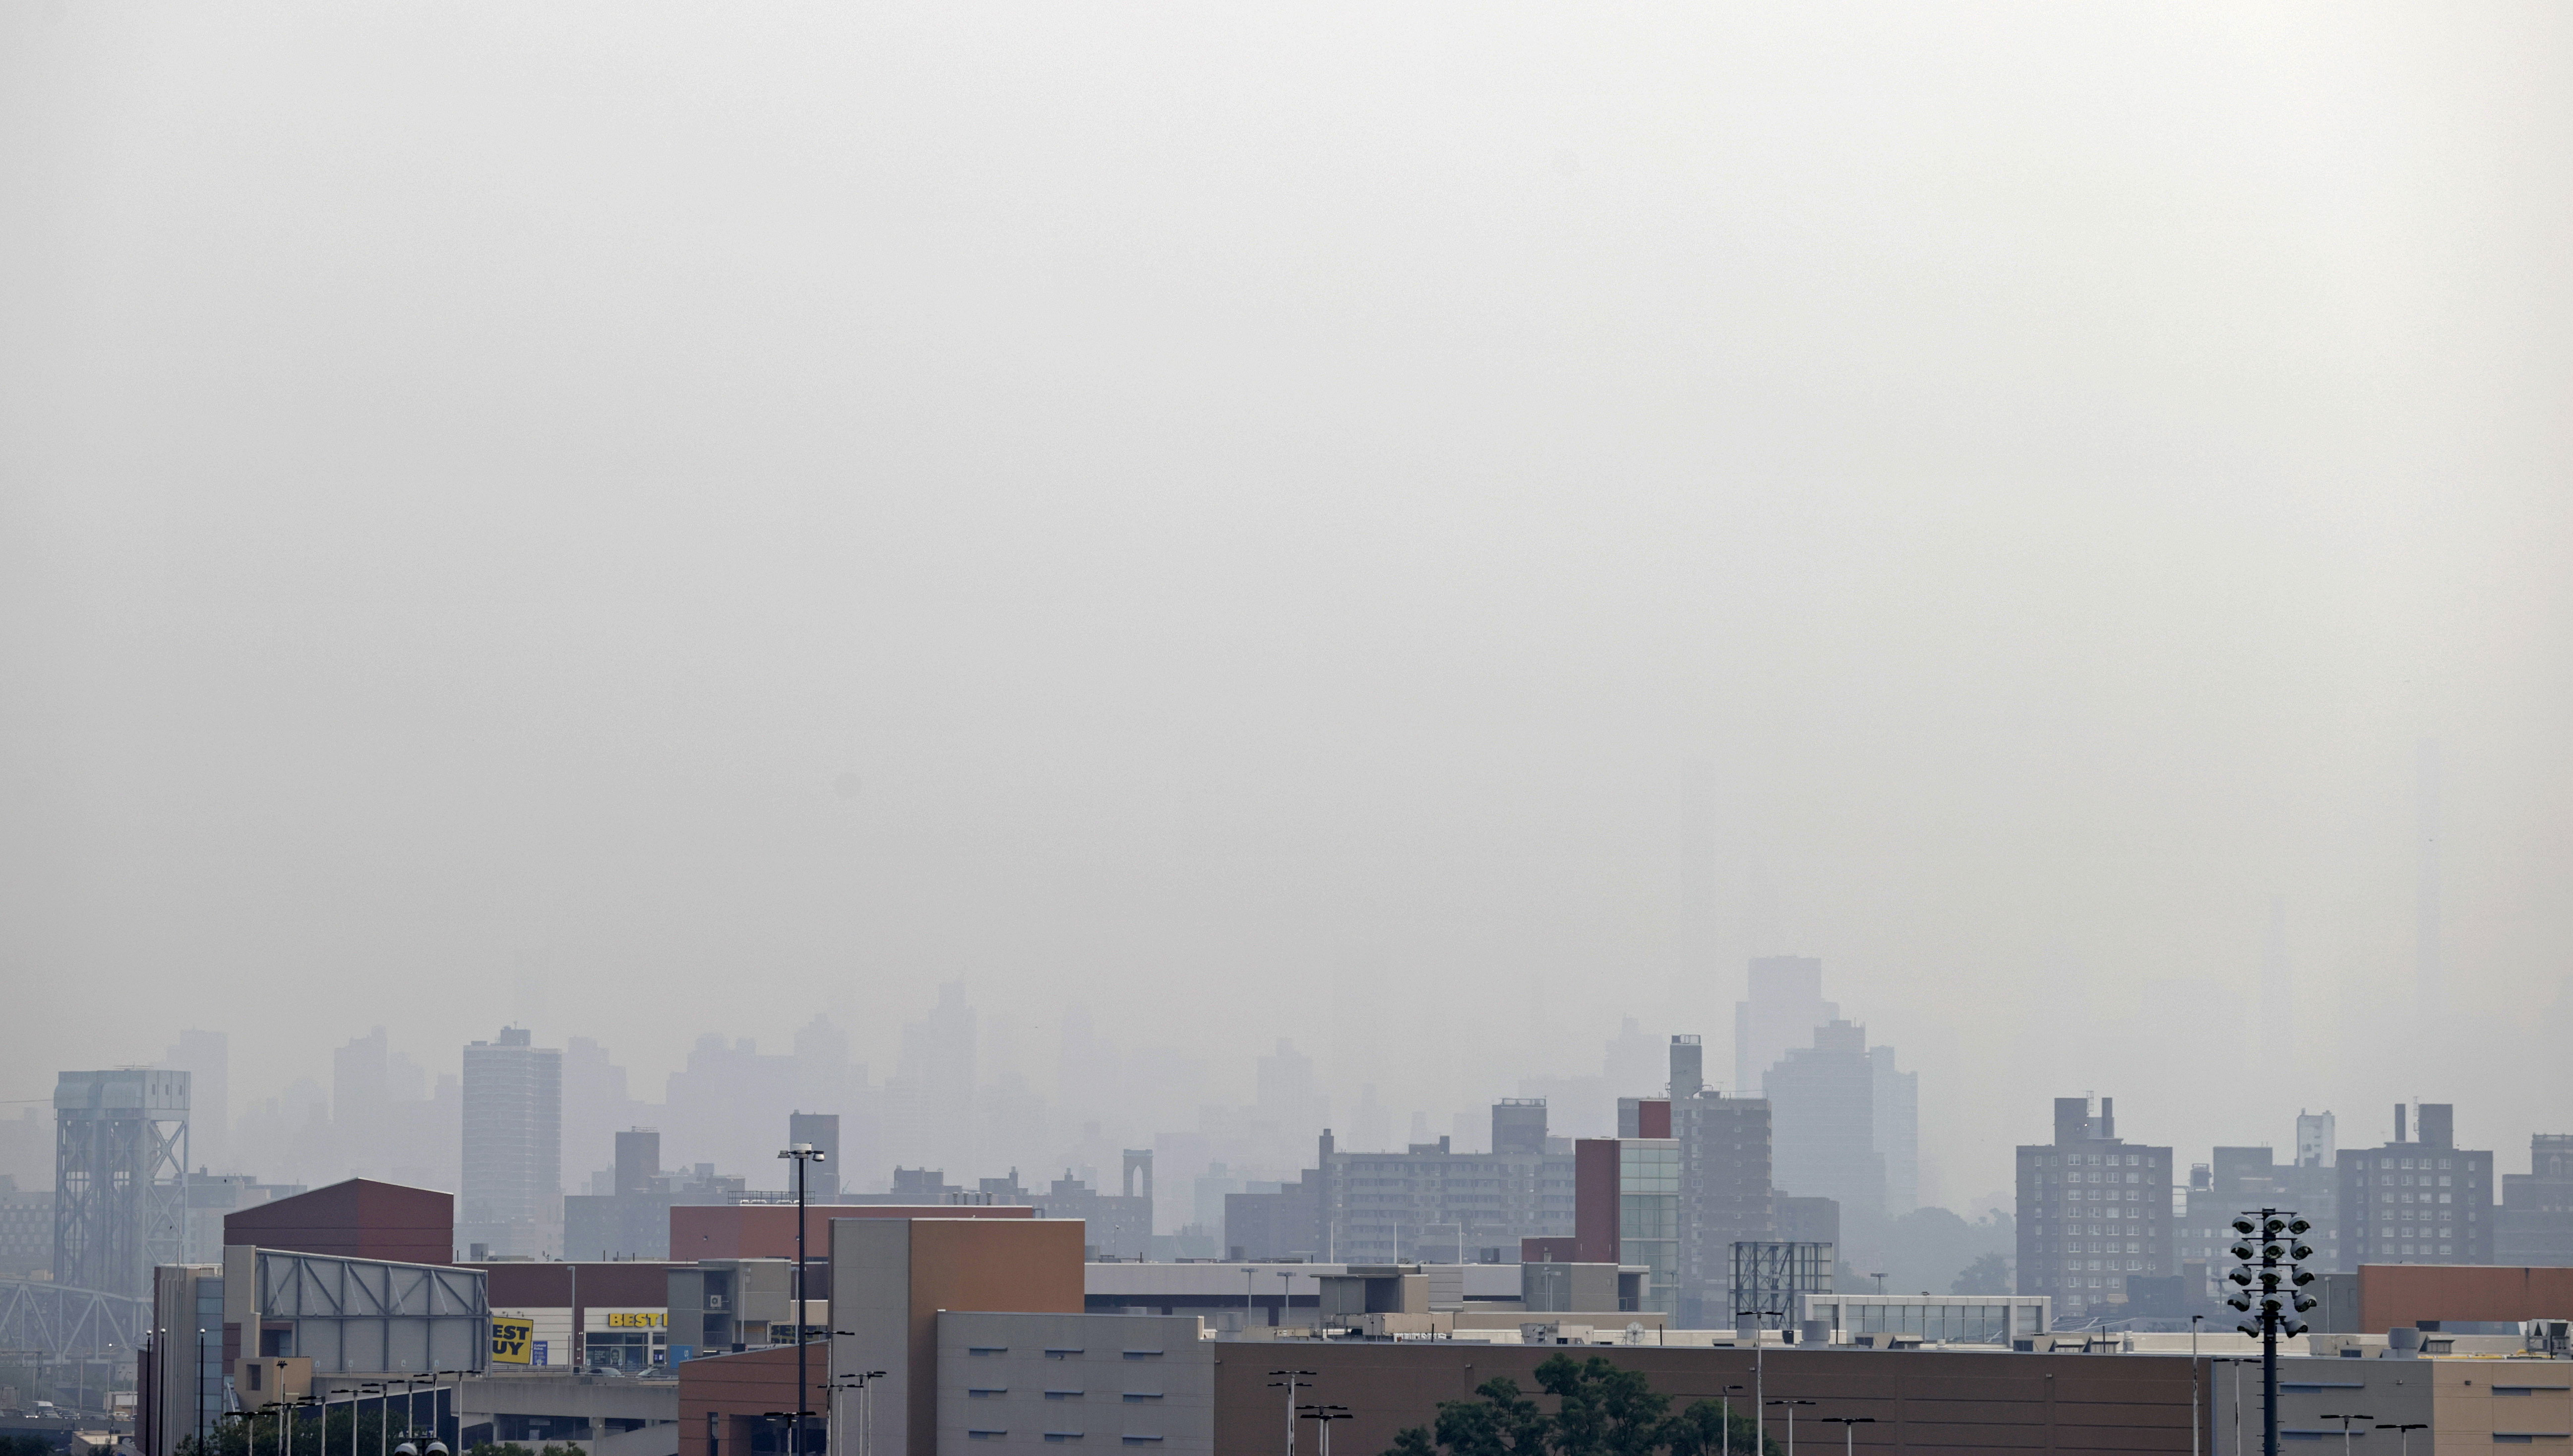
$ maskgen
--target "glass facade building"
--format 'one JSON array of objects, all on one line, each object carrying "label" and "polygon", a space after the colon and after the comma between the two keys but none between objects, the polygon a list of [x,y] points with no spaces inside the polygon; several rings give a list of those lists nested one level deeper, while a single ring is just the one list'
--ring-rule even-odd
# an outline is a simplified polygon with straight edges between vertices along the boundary
[{"label": "glass facade building", "polygon": [[1619,1140],[1619,1263],[1644,1266],[1649,1272],[1642,1307],[1669,1316],[1678,1313],[1680,1145],[1676,1139],[1666,1138],[1623,1138]]}]

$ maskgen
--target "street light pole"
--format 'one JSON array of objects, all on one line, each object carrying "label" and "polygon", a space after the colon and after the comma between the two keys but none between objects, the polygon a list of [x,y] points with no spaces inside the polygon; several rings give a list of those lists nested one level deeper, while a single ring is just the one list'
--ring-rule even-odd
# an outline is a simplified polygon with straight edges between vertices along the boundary
[{"label": "street light pole", "polygon": [[803,1430],[809,1399],[806,1352],[806,1234],[807,1170],[809,1162],[827,1159],[824,1151],[806,1142],[797,1142],[777,1153],[779,1159],[792,1159],[795,1165],[796,1221],[795,1333],[797,1398],[790,1426],[793,1433],[791,1444],[793,1456],[806,1456]]},{"label": "street light pole", "polygon": [[1854,1449],[1854,1425],[1864,1423],[1875,1423],[1875,1417],[1825,1417],[1826,1423],[1842,1423],[1845,1429],[1845,1456],[1852,1456]]},{"label": "street light pole", "polygon": [[2410,1431],[2429,1429],[2427,1423],[2398,1423],[2396,1424],[2379,1424],[2376,1429],[2392,1429],[2401,1433],[2401,1456],[2408,1456],[2408,1443]]},{"label": "street light pole", "polygon": [[1813,1399],[1783,1398],[1776,1401],[1770,1401],[1765,1404],[1787,1407],[1788,1439],[1785,1456],[1793,1456],[1795,1445],[1795,1407],[1818,1404]]},{"label": "street light pole", "polygon": [[1317,1422],[1319,1429],[1318,1456],[1329,1456],[1329,1425],[1332,1421],[1350,1418],[1351,1413],[1346,1406],[1314,1404],[1299,1408],[1301,1412]]},{"label": "street light pole", "polygon": [[2353,1421],[2372,1421],[2374,1417],[2367,1414],[2346,1414],[2322,1413],[2319,1418],[2324,1419],[2336,1419],[2342,1422],[2344,1456],[2348,1456],[2351,1426]]},{"label": "street light pole", "polygon": [[[1755,1372],[1754,1391],[1755,1413],[1755,1456],[1766,1456],[1765,1437],[1765,1342],[1763,1327],[1755,1324]],[[1735,1311],[1737,1321],[1744,1316],[1759,1318],[1774,1315],[1783,1316],[1783,1311],[1748,1309]]]},{"label": "street light pole", "polygon": [[1316,1371],[1302,1369],[1283,1369],[1270,1371],[1271,1376],[1284,1376],[1285,1380],[1271,1380],[1270,1388],[1285,1388],[1286,1392],[1286,1456],[1293,1456],[1294,1446],[1294,1423],[1296,1412],[1294,1393],[1299,1378],[1314,1376]]},{"label": "street light pole", "polygon": [[2191,1456],[2198,1456],[2199,1443],[2198,1424],[2198,1328],[2204,1317],[2202,1314],[2192,1314],[2190,1330],[2190,1381],[2191,1403]]},{"label": "street light pole", "polygon": [[[454,1414],[458,1425],[458,1446],[462,1446],[461,1435],[462,1424],[461,1417],[461,1383],[464,1378],[478,1372],[468,1369],[435,1371],[436,1377],[441,1378],[450,1375],[456,1377],[450,1409]],[[433,1383],[431,1392],[432,1402],[432,1441],[440,1440],[440,1429],[436,1411],[437,1386]]]},{"label": "street light pole", "polygon": [[[856,1443],[859,1456],[867,1456],[869,1441],[869,1418],[871,1407],[871,1383],[887,1374],[883,1369],[852,1373],[838,1377],[840,1382],[832,1387],[835,1392],[855,1390],[859,1396],[858,1438]],[[834,1416],[831,1429],[835,1432],[840,1428]],[[838,1439],[835,1434],[832,1438],[835,1447]]]},{"label": "street light pole", "polygon": [[1743,1385],[1736,1383],[1722,1386],[1719,1396],[1723,1417],[1723,1425],[1721,1441],[1721,1456],[1730,1456],[1730,1397],[1732,1393],[1746,1389]]}]

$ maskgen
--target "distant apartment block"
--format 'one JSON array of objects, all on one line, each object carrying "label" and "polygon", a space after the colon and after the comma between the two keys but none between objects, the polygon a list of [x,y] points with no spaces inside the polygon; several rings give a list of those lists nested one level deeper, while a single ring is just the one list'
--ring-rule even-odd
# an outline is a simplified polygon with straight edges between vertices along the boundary
[{"label": "distant apartment block", "polygon": [[2128,1302],[2131,1278],[2165,1278],[2177,1272],[2172,1220],[2172,1159],[2170,1147],[2127,1144],[2115,1131],[2114,1098],[2101,1098],[2095,1115],[2086,1096],[2055,1099],[2055,1140],[2017,1148],[2018,1292],[2053,1296],[2060,1316],[2107,1313]]},{"label": "distant apartment block", "polygon": [[2502,1206],[2498,1211],[2496,1263],[2528,1266],[2573,1266],[2573,1134],[2534,1134],[2531,1140],[2530,1173],[2502,1175]]},{"label": "distant apartment block", "polygon": [[1319,1137],[1315,1166],[1277,1190],[1227,1194],[1225,1243],[1233,1256],[1247,1259],[1300,1257],[1329,1262],[1506,1261],[1524,1237],[1570,1235],[1574,1216],[1573,1158],[1567,1141],[1547,1136],[1543,1100],[1511,1097],[1492,1107],[1492,1152],[1456,1152],[1447,1138],[1411,1144],[1398,1153],[1340,1150],[1328,1128]]},{"label": "distant apartment block", "polygon": [[2348,1263],[2396,1263],[2486,1264],[2494,1262],[2496,1231],[2492,1152],[2453,1146],[2453,1103],[2420,1103],[2417,1139],[2407,1137],[2405,1105],[2394,1106],[2394,1140],[2372,1148],[2339,1150],[2340,1246]]}]

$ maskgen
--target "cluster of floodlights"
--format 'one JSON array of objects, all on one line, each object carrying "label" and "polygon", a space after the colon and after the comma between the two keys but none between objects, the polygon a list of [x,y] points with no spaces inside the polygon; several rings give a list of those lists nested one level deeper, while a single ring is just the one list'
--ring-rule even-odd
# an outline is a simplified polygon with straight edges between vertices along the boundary
[{"label": "cluster of floodlights", "polygon": [[2318,1301],[2301,1291],[2317,1277],[2298,1265],[2314,1257],[2314,1249],[2300,1239],[2312,1227],[2308,1221],[2290,1213],[2265,1211],[2258,1221],[2248,1215],[2236,1218],[2230,1226],[2240,1239],[2228,1251],[2240,1264],[2226,1276],[2237,1287],[2226,1301],[2232,1308],[2254,1316],[2236,1326],[2242,1333],[2258,1339],[2270,1331],[2289,1338],[2304,1333],[2307,1327],[2293,1316],[2314,1309]]}]

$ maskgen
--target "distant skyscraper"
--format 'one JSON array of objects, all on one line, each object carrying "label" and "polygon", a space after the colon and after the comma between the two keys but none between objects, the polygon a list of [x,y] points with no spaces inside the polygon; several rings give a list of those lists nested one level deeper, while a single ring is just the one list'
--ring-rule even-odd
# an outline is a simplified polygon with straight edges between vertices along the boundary
[{"label": "distant skyscraper", "polygon": [[1779,1189],[1799,1195],[1829,1197],[1840,1203],[1845,1216],[1882,1215],[1886,1204],[1886,1163],[1875,1144],[1876,1071],[1862,1027],[1838,1019],[1814,1029],[1812,1046],[1791,1050],[1768,1071],[1763,1086],[1773,1113],[1773,1180]]},{"label": "distant skyscraper", "polygon": [[505,1027],[494,1042],[475,1042],[464,1048],[462,1095],[462,1196],[456,1237],[465,1244],[484,1243],[493,1253],[537,1255],[561,1250],[561,1052],[533,1047],[528,1031]]},{"label": "distant skyscraper", "polygon": [[190,1073],[189,1152],[196,1165],[228,1166],[230,1117],[227,1035],[221,1032],[183,1030],[177,1043],[164,1054],[162,1069]]},{"label": "distant skyscraper", "polygon": [[1732,1084],[1737,1092],[1756,1092],[1767,1070],[1791,1049],[1810,1045],[1814,1029],[1839,1017],[1838,1007],[1821,999],[1821,962],[1816,958],[1778,956],[1753,959],[1749,964],[1748,995],[1736,1008],[1736,1053]]},{"label": "distant skyscraper", "polygon": [[360,1166],[372,1163],[390,1123],[390,1045],[386,1029],[380,1026],[363,1038],[355,1038],[334,1052],[333,1119],[341,1135],[343,1159]]},{"label": "distant skyscraper", "polygon": [[2305,1113],[2300,1108],[2295,1125],[2295,1161],[2298,1166],[2332,1167],[2336,1165],[2336,1135],[2334,1115],[2328,1110],[2318,1113]]},{"label": "distant skyscraper", "polygon": [[651,1193],[659,1177],[660,1137],[656,1129],[638,1127],[616,1132],[613,1137],[615,1150],[613,1192],[617,1197]]},{"label": "distant skyscraper", "polygon": [[942,1159],[948,1166],[971,1165],[982,1155],[978,1116],[978,1021],[961,982],[940,985],[937,1002],[926,1017],[903,1028],[896,1076],[887,1083],[889,1126],[898,1133],[894,1151],[898,1162],[907,1156]]},{"label": "distant skyscraper", "polygon": [[[825,1155],[806,1169],[806,1193],[808,1201],[835,1201],[841,1188],[840,1116],[835,1113],[806,1113],[799,1110],[790,1113],[788,1144],[809,1143]],[[786,1191],[793,1192],[791,1176]]]},{"label": "distant skyscraper", "polygon": [[189,1143],[190,1074],[176,1071],[130,1069],[113,1071],[59,1073],[56,1095],[57,1141],[53,1280],[59,1284],[137,1297],[150,1293],[153,1267],[181,1259],[186,1235]]},{"label": "distant skyscraper", "polygon": [[1547,1102],[1541,1098],[1502,1098],[1491,1107],[1490,1147],[1493,1154],[1508,1156],[1540,1156],[1546,1151],[1547,1127]]},{"label": "distant skyscraper", "polygon": [[2440,803],[2440,757],[2438,741],[2426,739],[2418,744],[2418,880],[2416,892],[2416,1012],[2420,1019],[2414,1031],[2435,1036],[2444,1007],[2444,975],[2441,956]]},{"label": "distant skyscraper", "polygon": [[2290,1076],[2293,1047],[2292,987],[2285,927],[2285,897],[2271,896],[2259,991],[2260,1055],[2270,1077],[2283,1080]]},{"label": "distant skyscraper", "polygon": [[1919,1207],[1918,1102],[1918,1073],[1897,1070],[1895,1048],[1879,1045],[1868,1050],[1873,1075],[1874,1142],[1884,1166],[1884,1207],[1888,1217],[1899,1217]]},{"label": "distant skyscraper", "polygon": [[1603,1070],[1609,1092],[1621,1094],[1649,1094],[1662,1090],[1665,1071],[1663,1049],[1641,1030],[1637,1019],[1624,1018],[1619,1035],[1608,1042],[1604,1049]]}]

